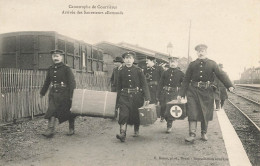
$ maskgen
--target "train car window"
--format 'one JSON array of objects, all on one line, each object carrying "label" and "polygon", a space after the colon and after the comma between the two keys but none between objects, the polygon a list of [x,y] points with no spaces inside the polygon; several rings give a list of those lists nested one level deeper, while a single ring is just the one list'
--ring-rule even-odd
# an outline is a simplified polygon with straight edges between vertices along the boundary
[{"label": "train car window", "polygon": [[92,66],[93,71],[98,71],[98,63],[95,59],[94,61],[93,59]]},{"label": "train car window", "polygon": [[93,60],[89,59],[87,61],[87,70],[88,72],[92,71],[92,61]]},{"label": "train car window", "polygon": [[75,69],[79,70],[80,68],[80,58],[79,57],[75,57],[74,60],[74,65]]},{"label": "train car window", "polygon": [[98,55],[99,57],[98,53],[99,54],[98,51],[99,50],[93,49],[93,59],[98,59]]},{"label": "train car window", "polygon": [[13,36],[9,37],[4,37],[3,40],[3,45],[2,43],[3,48],[2,48],[4,53],[16,52],[16,36]]},{"label": "train car window", "polygon": [[18,62],[18,64],[19,68],[24,69],[33,69],[34,67],[34,53],[21,53],[18,59],[19,64]]},{"label": "train car window", "polygon": [[60,39],[59,38],[57,44],[58,42],[58,49],[66,51],[65,50],[65,41]]},{"label": "train car window", "polygon": [[87,44],[87,57],[88,59],[92,58],[92,50],[91,46],[88,46]]},{"label": "train car window", "polygon": [[103,62],[98,62],[98,71],[103,71]]},{"label": "train car window", "polygon": [[74,54],[74,44],[71,42],[66,42],[66,52]]},{"label": "train car window", "polygon": [[53,64],[53,62],[51,56],[51,54],[49,53],[39,53],[38,58],[39,69],[49,69],[47,68]]},{"label": "train car window", "polygon": [[82,54],[82,67],[85,68],[86,66],[86,57],[84,56],[86,56],[84,51]]},{"label": "train car window", "polygon": [[98,51],[98,60],[103,60],[103,52],[102,51]]},{"label": "train car window", "polygon": [[54,50],[55,48],[55,40],[54,36],[45,36],[39,35],[39,51],[41,52],[48,53],[51,51],[49,50]]},{"label": "train car window", "polygon": [[14,53],[2,53],[2,61],[0,61],[1,62],[0,67],[7,68],[16,68],[16,54]]},{"label": "train car window", "polygon": [[23,53],[29,53],[27,52],[33,53],[34,51],[34,36],[32,35],[21,35],[20,38],[20,51]]},{"label": "train car window", "polygon": [[74,68],[74,64],[73,66],[74,62],[74,58],[73,55],[71,55],[67,54],[67,65],[71,67],[72,68]]}]

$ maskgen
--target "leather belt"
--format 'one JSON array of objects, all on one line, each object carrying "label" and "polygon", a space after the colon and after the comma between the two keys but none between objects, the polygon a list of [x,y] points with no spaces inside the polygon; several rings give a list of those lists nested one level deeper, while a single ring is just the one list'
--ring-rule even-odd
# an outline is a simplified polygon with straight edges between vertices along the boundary
[{"label": "leather belt", "polygon": [[211,86],[213,85],[213,83],[209,81],[205,82],[199,81],[201,82],[192,82],[190,83],[192,86],[204,89],[206,89]]},{"label": "leather belt", "polygon": [[163,89],[167,91],[177,91],[178,87],[174,87],[164,86]]},{"label": "leather belt", "polygon": [[156,81],[152,81],[148,82],[148,85],[158,85],[158,82]]},{"label": "leather belt", "polygon": [[62,83],[51,83],[51,87],[54,88],[63,88],[67,87],[65,83],[61,82]]},{"label": "leather belt", "polygon": [[129,94],[132,93],[136,93],[142,91],[142,89],[139,89],[138,87],[136,88],[125,88],[121,89],[121,91]]}]

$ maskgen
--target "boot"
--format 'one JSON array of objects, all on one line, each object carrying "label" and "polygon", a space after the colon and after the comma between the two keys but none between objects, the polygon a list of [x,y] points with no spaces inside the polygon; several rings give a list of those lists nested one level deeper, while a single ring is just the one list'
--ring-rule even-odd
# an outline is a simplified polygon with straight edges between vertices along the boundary
[{"label": "boot", "polygon": [[163,122],[165,118],[163,117],[162,116],[160,122]]},{"label": "boot", "polygon": [[170,133],[172,130],[172,122],[167,122],[167,129],[166,133]]},{"label": "boot", "polygon": [[127,124],[123,124],[125,125],[120,125],[120,134],[117,134],[116,137],[118,139],[122,142],[126,142],[125,141],[126,136]]},{"label": "boot", "polygon": [[203,141],[207,141],[208,139],[207,134],[206,136],[208,125],[208,121],[201,121],[201,138]]},{"label": "boot", "polygon": [[185,138],[185,142],[187,142],[194,143],[196,135],[197,123],[197,121],[189,121],[189,137]]},{"label": "boot", "polygon": [[71,118],[70,120],[69,118],[69,131],[67,135],[71,136],[72,135],[75,133],[75,129],[74,131],[75,127],[74,128],[75,118]]},{"label": "boot", "polygon": [[134,125],[134,133],[133,137],[138,137],[139,135],[139,125]]},{"label": "boot", "polygon": [[207,135],[205,134],[207,133],[201,133],[201,138],[203,141],[207,141],[208,139]]},{"label": "boot", "polygon": [[219,111],[220,109],[220,100],[215,100],[215,104],[216,106],[215,111]]},{"label": "boot", "polygon": [[48,121],[48,128],[46,130],[42,135],[48,138],[50,138],[54,136],[55,122],[56,118],[55,117],[51,117]]}]

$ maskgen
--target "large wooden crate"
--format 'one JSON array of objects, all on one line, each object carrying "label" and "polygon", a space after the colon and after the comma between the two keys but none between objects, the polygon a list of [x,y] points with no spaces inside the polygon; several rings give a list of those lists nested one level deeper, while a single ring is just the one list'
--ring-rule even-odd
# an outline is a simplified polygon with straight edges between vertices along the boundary
[{"label": "large wooden crate", "polygon": [[117,94],[116,92],[102,91],[98,91],[83,89],[75,89],[73,94],[73,98],[72,103],[71,112],[78,115],[96,117],[111,118],[115,118],[115,110]]},{"label": "large wooden crate", "polygon": [[187,117],[186,110],[186,102],[180,102],[177,100],[173,100],[169,102],[168,102],[166,107],[166,111],[169,111],[171,116],[178,120],[182,120],[185,119],[186,115]]},{"label": "large wooden crate", "polygon": [[150,104],[147,106],[139,108],[139,112],[140,124],[142,125],[146,125],[153,124],[157,119],[156,107],[155,104]]}]

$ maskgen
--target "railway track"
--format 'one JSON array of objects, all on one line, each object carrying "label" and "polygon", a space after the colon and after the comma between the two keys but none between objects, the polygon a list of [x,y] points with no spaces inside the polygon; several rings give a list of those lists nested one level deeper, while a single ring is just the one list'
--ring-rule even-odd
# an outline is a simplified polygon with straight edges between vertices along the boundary
[{"label": "railway track", "polygon": [[260,104],[259,102],[245,96],[243,96],[239,94],[232,92],[233,95],[229,95],[229,97],[228,101],[238,110],[254,125],[256,129],[260,132]]},{"label": "railway track", "polygon": [[255,93],[260,93],[260,89],[256,87],[250,87],[237,85],[236,86],[237,89],[245,90]]}]

